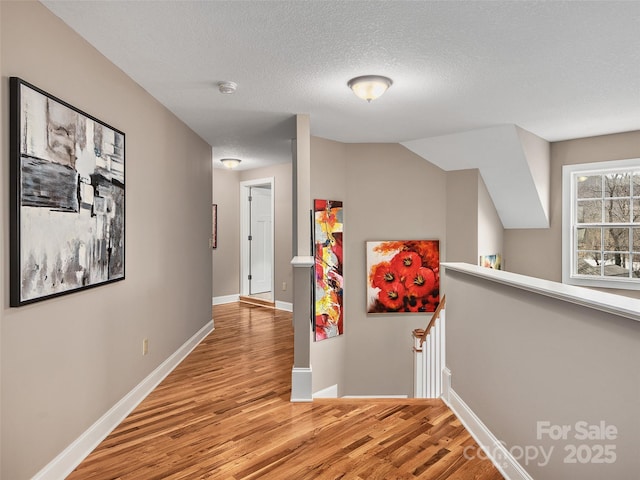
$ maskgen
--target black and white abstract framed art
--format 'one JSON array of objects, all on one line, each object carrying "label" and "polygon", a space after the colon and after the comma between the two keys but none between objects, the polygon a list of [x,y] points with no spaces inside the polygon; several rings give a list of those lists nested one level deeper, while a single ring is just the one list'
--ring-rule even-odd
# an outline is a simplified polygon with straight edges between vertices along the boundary
[{"label": "black and white abstract framed art", "polygon": [[125,279],[125,137],[124,133],[17,77],[10,78],[10,306],[15,307]]}]

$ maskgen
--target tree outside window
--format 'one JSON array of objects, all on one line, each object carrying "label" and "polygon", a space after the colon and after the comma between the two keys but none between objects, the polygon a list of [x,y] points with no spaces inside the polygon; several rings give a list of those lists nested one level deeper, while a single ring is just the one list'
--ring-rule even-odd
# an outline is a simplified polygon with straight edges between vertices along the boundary
[{"label": "tree outside window", "polygon": [[[570,204],[571,210],[570,215],[565,215],[565,219],[570,218],[570,231],[566,233],[570,236],[571,242],[565,242],[565,254],[571,258],[570,278],[577,279],[619,280],[632,283],[638,282],[638,286],[624,286],[620,288],[640,288],[640,159],[634,160],[630,167],[614,168],[621,162],[606,162],[593,165],[586,164],[583,171],[573,166],[569,179],[565,178],[565,185],[571,193]],[[613,168],[599,168],[611,164]],[[599,169],[586,169],[597,165]],[[565,191],[565,206],[568,204]]]}]

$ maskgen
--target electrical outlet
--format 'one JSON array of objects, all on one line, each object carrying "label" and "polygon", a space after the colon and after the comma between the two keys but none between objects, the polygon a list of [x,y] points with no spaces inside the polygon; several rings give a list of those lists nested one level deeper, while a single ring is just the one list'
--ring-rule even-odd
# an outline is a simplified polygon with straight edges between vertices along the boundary
[{"label": "electrical outlet", "polygon": [[142,352],[143,355],[147,355],[148,353],[148,339],[144,338],[146,339],[143,339]]},{"label": "electrical outlet", "polygon": [[282,290],[285,291],[286,291],[287,287],[287,283],[285,282],[283,282],[282,285]]}]

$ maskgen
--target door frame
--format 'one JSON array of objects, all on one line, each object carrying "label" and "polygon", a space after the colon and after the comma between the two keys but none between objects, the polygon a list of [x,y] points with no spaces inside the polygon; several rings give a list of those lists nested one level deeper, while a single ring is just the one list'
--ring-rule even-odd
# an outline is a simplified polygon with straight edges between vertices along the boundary
[{"label": "door frame", "polygon": [[271,192],[271,211],[270,215],[271,219],[271,285],[270,300],[274,302],[275,278],[275,216],[275,177],[264,178],[244,181],[240,182],[240,251],[241,255],[240,264],[240,296],[248,296],[250,292],[248,276],[250,256],[248,239],[250,218],[249,213],[249,204],[248,199],[250,187],[262,186],[269,185]]}]

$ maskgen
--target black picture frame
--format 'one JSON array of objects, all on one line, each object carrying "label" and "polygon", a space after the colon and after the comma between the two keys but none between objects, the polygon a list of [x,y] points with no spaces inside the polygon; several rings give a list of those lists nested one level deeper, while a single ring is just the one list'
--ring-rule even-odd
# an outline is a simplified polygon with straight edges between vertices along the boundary
[{"label": "black picture frame", "polygon": [[213,249],[217,249],[217,237],[218,239],[217,230],[217,204],[212,204],[212,233],[211,248]]},{"label": "black picture frame", "polygon": [[10,307],[16,307],[122,280],[125,276],[125,134],[64,101],[17,77],[10,77]]}]

